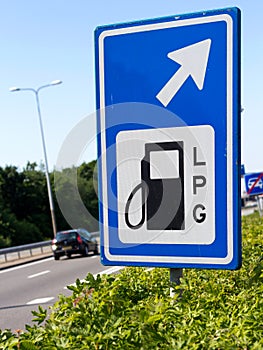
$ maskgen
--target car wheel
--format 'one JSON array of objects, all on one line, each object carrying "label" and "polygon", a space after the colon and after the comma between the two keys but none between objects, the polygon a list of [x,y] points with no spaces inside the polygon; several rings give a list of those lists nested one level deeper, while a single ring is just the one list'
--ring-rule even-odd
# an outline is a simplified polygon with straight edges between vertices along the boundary
[{"label": "car wheel", "polygon": [[87,246],[85,246],[83,256],[87,256],[89,252],[89,250]]},{"label": "car wheel", "polygon": [[59,260],[60,256],[58,254],[54,254],[54,258],[55,260]]}]

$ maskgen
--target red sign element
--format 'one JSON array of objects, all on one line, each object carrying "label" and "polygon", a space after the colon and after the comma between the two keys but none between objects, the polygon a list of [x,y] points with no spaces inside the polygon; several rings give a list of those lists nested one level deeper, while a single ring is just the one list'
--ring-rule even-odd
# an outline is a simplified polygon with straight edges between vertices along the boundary
[{"label": "red sign element", "polygon": [[249,195],[253,190],[259,181],[263,176],[263,171],[258,177],[251,187],[247,193]]}]

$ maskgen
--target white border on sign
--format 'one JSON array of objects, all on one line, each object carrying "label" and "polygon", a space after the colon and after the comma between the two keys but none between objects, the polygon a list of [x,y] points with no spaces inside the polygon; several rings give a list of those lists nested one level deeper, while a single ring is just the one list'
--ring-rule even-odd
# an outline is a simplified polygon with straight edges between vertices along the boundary
[{"label": "white border on sign", "polygon": [[140,25],[126,28],[122,28],[107,30],[100,34],[99,39],[99,78],[100,100],[100,114],[101,136],[101,156],[102,184],[107,184],[106,145],[105,99],[104,54],[104,39],[107,37],[132,33],[179,27],[183,26],[225,21],[227,25],[227,90],[226,94],[227,98],[227,254],[225,258],[213,257],[158,256],[128,255],[112,255],[109,250],[108,200],[107,185],[102,186],[102,191],[101,191],[103,207],[104,245],[104,250],[106,258],[112,262],[136,262],[141,263],[146,262],[150,263],[207,264],[227,265],[233,260],[233,205],[232,201],[233,183],[232,167],[233,159],[232,133],[233,93],[232,89],[233,83],[233,45],[233,27],[232,16],[225,14],[221,14],[202,18],[193,18],[169,22]]}]

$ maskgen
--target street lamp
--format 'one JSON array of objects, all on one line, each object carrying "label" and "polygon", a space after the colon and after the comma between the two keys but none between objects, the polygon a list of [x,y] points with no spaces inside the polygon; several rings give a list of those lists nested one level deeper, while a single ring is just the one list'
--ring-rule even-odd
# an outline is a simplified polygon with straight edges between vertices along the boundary
[{"label": "street lamp", "polygon": [[54,237],[55,237],[57,229],[56,228],[56,223],[55,216],[53,199],[52,194],[50,180],[48,166],[47,155],[45,143],[44,133],[42,120],[40,107],[39,96],[39,91],[45,88],[60,84],[63,82],[60,80],[55,80],[50,83],[39,87],[39,88],[35,89],[31,88],[24,88],[12,87],[8,90],[11,92],[24,91],[30,91],[34,93],[35,95],[40,126],[40,127],[42,142],[44,156],[45,164],[45,173],[46,177],[48,194],[52,223]]}]

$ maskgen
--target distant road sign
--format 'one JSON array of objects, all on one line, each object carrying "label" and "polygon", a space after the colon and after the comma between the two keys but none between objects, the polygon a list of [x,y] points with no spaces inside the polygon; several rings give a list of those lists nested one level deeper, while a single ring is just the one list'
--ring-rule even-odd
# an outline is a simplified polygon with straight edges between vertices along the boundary
[{"label": "distant road sign", "polygon": [[259,173],[254,173],[246,174],[244,178],[245,179],[245,183],[246,189],[248,195],[256,195],[263,194],[263,172],[257,172]]},{"label": "distant road sign", "polygon": [[240,264],[241,256],[240,229],[240,27],[240,12],[236,7],[227,9],[98,27],[95,32],[96,74],[98,121],[99,177],[101,248],[102,263],[108,265],[127,265],[180,267],[198,267],[236,269]]}]

